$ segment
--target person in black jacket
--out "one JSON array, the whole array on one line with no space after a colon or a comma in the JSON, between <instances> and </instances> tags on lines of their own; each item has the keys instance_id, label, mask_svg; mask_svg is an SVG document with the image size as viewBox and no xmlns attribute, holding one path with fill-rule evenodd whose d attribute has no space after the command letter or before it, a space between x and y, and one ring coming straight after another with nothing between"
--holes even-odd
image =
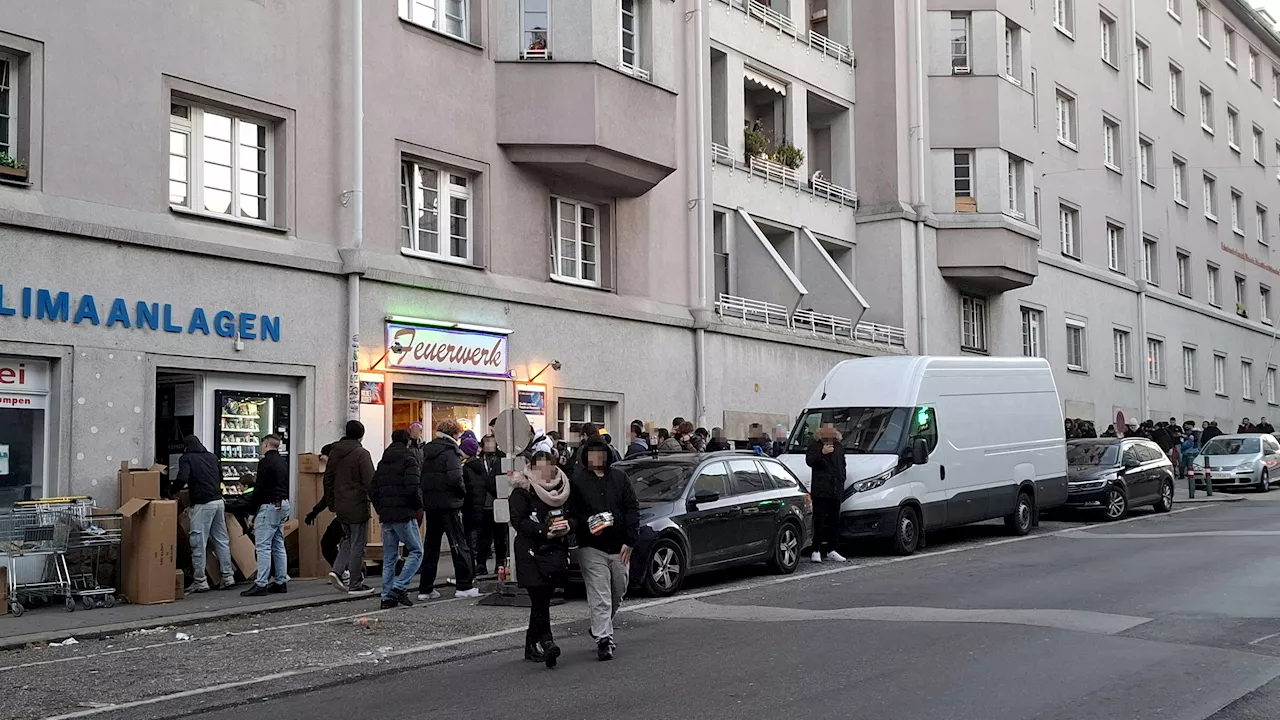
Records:
<instances>
[{"instance_id":1,"label":"person in black jacket","mask_svg":"<svg viewBox=\"0 0 1280 720\"><path fill-rule=\"evenodd\" d=\"M381 522L383 554L381 609L388 609L401 605L408 607L413 605L408 595L409 583L420 567L424 553L417 520L423 513L423 505L420 493L421 471L417 453L411 446L412 440L408 430L398 429L391 434L392 443L384 451L373 477L371 500ZM406 547L408 554L398 577L395 572L401 542Z\"/></svg>"},{"instance_id":2,"label":"person in black jacket","mask_svg":"<svg viewBox=\"0 0 1280 720\"><path fill-rule=\"evenodd\" d=\"M1225 434L1219 427L1217 421L1209 421L1208 427L1207 427L1201 432L1201 447L1202 447L1214 438Z\"/></svg>"},{"instance_id":3,"label":"person in black jacket","mask_svg":"<svg viewBox=\"0 0 1280 720\"><path fill-rule=\"evenodd\" d=\"M261 454L252 499L258 507L253 525L253 533L256 549L257 577L253 586L240 594L248 597L287 592L287 557L282 526L289 520L292 510L289 499L289 465L279 451L281 439L274 435L267 435L261 442Z\"/></svg>"},{"instance_id":4,"label":"person in black jacket","mask_svg":"<svg viewBox=\"0 0 1280 720\"><path fill-rule=\"evenodd\" d=\"M497 497L497 478L502 472L502 459L506 455L496 448L496 439L492 436L486 436L481 440L480 453L477 459L483 469L484 477L484 501L476 537L472 538L474 563L477 575L486 574L489 556L492 551L495 561L495 568L507 565L509 540L507 523L497 523L494 517L494 503ZM558 464L555 452L546 453Z\"/></svg>"},{"instance_id":5,"label":"person in black jacket","mask_svg":"<svg viewBox=\"0 0 1280 720\"><path fill-rule=\"evenodd\" d=\"M613 619L625 595L629 582L628 564L639 536L639 504L627 475L613 466L613 453L602 437L587 440L584 451L585 465L576 468L573 476L569 516L578 530L578 562L586 588L591 620L591 633L597 644L598 661L612 660L615 649Z\"/></svg>"},{"instance_id":6,"label":"person in black jacket","mask_svg":"<svg viewBox=\"0 0 1280 720\"><path fill-rule=\"evenodd\" d=\"M461 431L457 421L447 418L438 424L435 438L424 447L421 475L422 498L425 509L426 534L423 563L421 568L418 600L438 599L440 595L434 588L442 538L448 538L457 583L455 597L470 598L479 597L479 591L473 587L473 569L462 516L466 495L459 445L457 439Z\"/></svg>"},{"instance_id":7,"label":"person in black jacket","mask_svg":"<svg viewBox=\"0 0 1280 720\"><path fill-rule=\"evenodd\" d=\"M224 590L234 587L234 571L229 546L229 537L225 517L225 504L221 489L221 478L218 460L203 445L196 435L188 435L184 440L184 452L179 461L178 481L171 487L171 494L175 499L184 488L188 488L191 506L188 510L190 529L189 537L194 577L190 592L199 593L210 591L210 585L206 576L206 558L208 541L212 538L218 563L222 573L221 584L217 587Z\"/></svg>"},{"instance_id":8,"label":"person in black jacket","mask_svg":"<svg viewBox=\"0 0 1280 720\"><path fill-rule=\"evenodd\" d=\"M824 423L808 446L806 453L806 464L812 469L810 491L813 503L813 515L815 535L811 560L816 563L822 562L824 554L827 558L837 562L845 562L845 558L838 553L840 509L846 476L846 458L841 435L832 423Z\"/></svg>"},{"instance_id":9,"label":"person in black jacket","mask_svg":"<svg viewBox=\"0 0 1280 720\"><path fill-rule=\"evenodd\" d=\"M487 570L487 553L483 563L480 558L481 552L480 543L482 526L486 524L485 515L485 506L487 495L487 469L480 457L480 443L473 433L463 433L459 446L462 456L464 486L466 490L463 512L463 523L468 542L475 577L485 574Z\"/></svg>"},{"instance_id":10,"label":"person in black jacket","mask_svg":"<svg viewBox=\"0 0 1280 720\"><path fill-rule=\"evenodd\" d=\"M375 591L363 582L364 557L367 538L367 528L370 517L369 498L374 470L371 454L361 445L366 430L361 422L352 419L346 423L345 437L330 447L324 478L325 504L332 509L342 526L342 540L334 565L329 574L330 583L337 589L350 595L368 595Z\"/></svg>"},{"instance_id":11,"label":"person in black jacket","mask_svg":"<svg viewBox=\"0 0 1280 720\"><path fill-rule=\"evenodd\" d=\"M706 452L718 452L731 450L732 446L725 437L723 428L715 426L712 430L712 436L706 446Z\"/></svg>"},{"instance_id":12,"label":"person in black jacket","mask_svg":"<svg viewBox=\"0 0 1280 720\"><path fill-rule=\"evenodd\" d=\"M515 551L518 585L527 590L531 604L529 625L526 633L525 660L544 662L548 668L555 667L560 651L554 640L550 620L550 603L556 589L565 585L568 578L570 521L565 512L566 503L571 494L569 480L557 465L553 454L541 451L534 454L531 467L512 478L512 491L509 499L512 522L516 530Z\"/></svg>"}]
</instances>

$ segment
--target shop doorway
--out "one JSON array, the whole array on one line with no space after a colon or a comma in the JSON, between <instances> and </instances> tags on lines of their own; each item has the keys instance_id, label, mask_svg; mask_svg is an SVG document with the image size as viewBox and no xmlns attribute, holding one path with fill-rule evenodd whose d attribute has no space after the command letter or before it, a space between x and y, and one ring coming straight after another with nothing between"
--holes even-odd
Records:
<instances>
[{"instance_id":1,"label":"shop doorway","mask_svg":"<svg viewBox=\"0 0 1280 720\"><path fill-rule=\"evenodd\" d=\"M155 450L154 462L170 468L162 478L162 495L169 496L170 477L176 478L179 458L183 451L183 440L185 436L196 433L196 424L198 399L201 386L201 378L192 375L157 373L154 446Z\"/></svg>"},{"instance_id":2,"label":"shop doorway","mask_svg":"<svg viewBox=\"0 0 1280 720\"><path fill-rule=\"evenodd\" d=\"M435 427L445 419L454 419L464 431L470 430L480 438L487 432L488 412L488 394L478 393L474 395L444 395L423 391L395 388L392 404L392 429L406 428L414 422L421 422L424 428L424 435L428 440L434 436Z\"/></svg>"}]
</instances>

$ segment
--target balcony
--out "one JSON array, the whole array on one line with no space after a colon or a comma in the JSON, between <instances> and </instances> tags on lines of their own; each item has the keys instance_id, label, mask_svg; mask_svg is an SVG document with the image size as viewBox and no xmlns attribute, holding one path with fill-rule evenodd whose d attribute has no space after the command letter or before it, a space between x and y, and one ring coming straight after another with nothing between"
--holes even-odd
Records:
<instances>
[{"instance_id":1,"label":"balcony","mask_svg":"<svg viewBox=\"0 0 1280 720\"><path fill-rule=\"evenodd\" d=\"M1000 293L1031 285L1038 273L1038 244L1036 240L1006 227L953 228L939 229L937 236L937 262L942 275L961 288L986 295Z\"/></svg>"},{"instance_id":2,"label":"balcony","mask_svg":"<svg viewBox=\"0 0 1280 720\"><path fill-rule=\"evenodd\" d=\"M773 29L779 34L789 35L798 42L806 44L811 50L852 67L853 59L852 49L817 32L812 29L804 30L797 28L792 18L779 12L757 0L719 0L731 8L742 12L760 22L764 27Z\"/></svg>"},{"instance_id":3,"label":"balcony","mask_svg":"<svg viewBox=\"0 0 1280 720\"><path fill-rule=\"evenodd\" d=\"M855 191L834 184L820 178L802 179L797 171L782 164L768 159L753 156L745 162L739 161L728 147L717 143L712 143L712 158L714 163L736 170L741 170L755 177L784 186L794 188L803 193L856 210L857 206L857 196Z\"/></svg>"},{"instance_id":4,"label":"balcony","mask_svg":"<svg viewBox=\"0 0 1280 720\"><path fill-rule=\"evenodd\" d=\"M548 62L544 63L498 62L496 80L497 138L512 162L551 178L602 196L637 197L646 193L677 168L676 94L641 80L642 70L617 71L595 63Z\"/></svg>"},{"instance_id":5,"label":"balcony","mask_svg":"<svg viewBox=\"0 0 1280 720\"><path fill-rule=\"evenodd\" d=\"M761 324L798 333L838 340L853 340L887 346L906 348L906 334L903 328L867 322L855 322L851 319L802 309L791 312L782 305L725 294L720 294L714 307L718 316L744 322Z\"/></svg>"}]
</instances>

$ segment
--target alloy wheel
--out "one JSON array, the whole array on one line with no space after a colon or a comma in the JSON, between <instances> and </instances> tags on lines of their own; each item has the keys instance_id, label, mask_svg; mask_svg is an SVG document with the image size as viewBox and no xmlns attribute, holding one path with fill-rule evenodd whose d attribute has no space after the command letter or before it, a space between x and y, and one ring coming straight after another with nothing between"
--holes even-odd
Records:
<instances>
[{"instance_id":1,"label":"alloy wheel","mask_svg":"<svg viewBox=\"0 0 1280 720\"><path fill-rule=\"evenodd\" d=\"M782 532L780 546L779 550L783 566L789 568L797 564L799 557L799 540L793 528L788 525Z\"/></svg>"},{"instance_id":2,"label":"alloy wheel","mask_svg":"<svg viewBox=\"0 0 1280 720\"><path fill-rule=\"evenodd\" d=\"M1120 519L1125 513L1127 509L1127 500L1123 492L1118 489L1113 488L1109 493L1107 497L1106 514L1108 518L1113 520Z\"/></svg>"},{"instance_id":3,"label":"alloy wheel","mask_svg":"<svg viewBox=\"0 0 1280 720\"><path fill-rule=\"evenodd\" d=\"M681 572L680 561L674 548L667 546L659 548L654 554L652 566L652 576L655 584L664 591L672 590L675 586Z\"/></svg>"}]
</instances>

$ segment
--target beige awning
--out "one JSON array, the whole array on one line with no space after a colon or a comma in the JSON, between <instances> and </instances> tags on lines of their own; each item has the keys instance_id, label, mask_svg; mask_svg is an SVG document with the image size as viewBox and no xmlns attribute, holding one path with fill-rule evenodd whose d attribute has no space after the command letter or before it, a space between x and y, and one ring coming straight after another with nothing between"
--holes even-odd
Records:
<instances>
[{"instance_id":1,"label":"beige awning","mask_svg":"<svg viewBox=\"0 0 1280 720\"><path fill-rule=\"evenodd\" d=\"M770 90L784 96L786 95L786 83L780 80L771 77L763 73L747 68L744 72L745 81L749 84L758 88Z\"/></svg>"}]
</instances>

